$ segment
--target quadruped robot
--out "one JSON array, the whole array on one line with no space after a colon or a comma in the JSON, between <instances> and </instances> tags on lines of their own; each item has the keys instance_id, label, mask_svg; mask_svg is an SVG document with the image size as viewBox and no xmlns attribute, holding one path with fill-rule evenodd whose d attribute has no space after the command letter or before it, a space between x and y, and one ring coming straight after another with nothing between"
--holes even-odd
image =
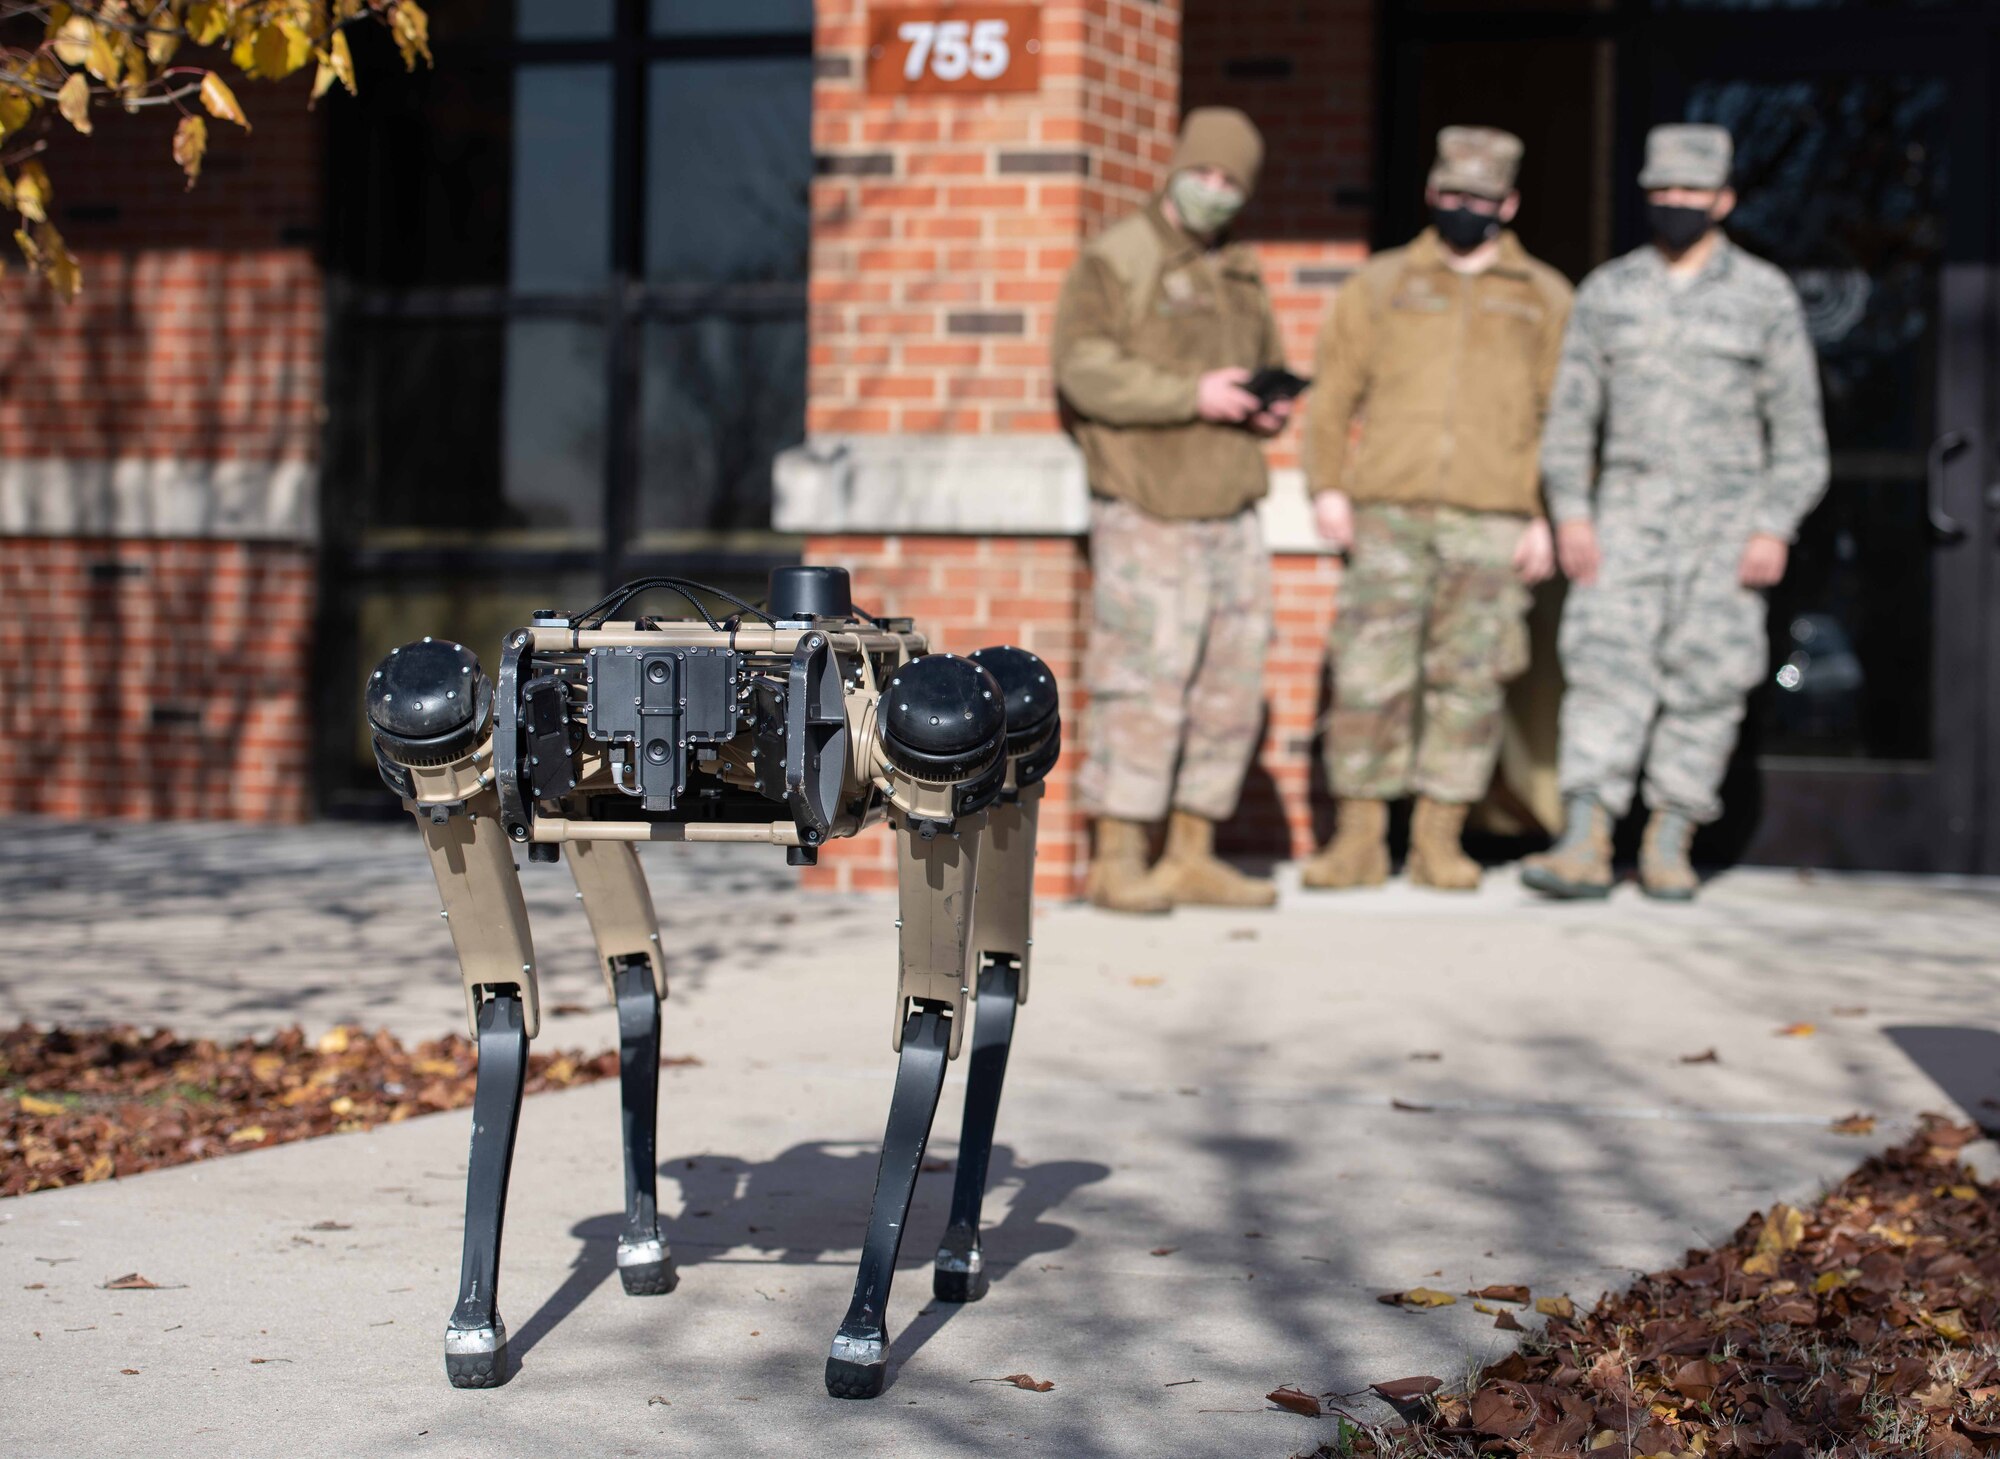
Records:
<instances>
[{"instance_id":1,"label":"quadruped robot","mask_svg":"<svg viewBox=\"0 0 2000 1459\"><path fill-rule=\"evenodd\" d=\"M657 1214L655 1153L661 1004L668 987L660 930L633 843L649 840L782 845L792 865L813 865L823 844L889 822L898 843L900 952L892 1040L899 1062L853 1300L832 1341L824 1379L833 1397L874 1398L885 1379L885 1311L904 1224L946 1071L977 1008L955 1190L933 1277L938 1300L972 1302L986 1293L979 1218L1016 1009L1028 996L1037 807L1061 744L1057 684L1040 658L1016 647L933 654L909 620L879 620L854 608L844 569L807 566L774 570L764 609L676 577L640 578L576 614L544 612L506 638L494 680L465 646L432 637L394 649L370 675L364 701L380 772L420 826L458 957L478 1056L459 1299L444 1336L447 1375L454 1387L496 1387L510 1377L506 1330L496 1306L500 1240L529 1043L540 1027L536 964L515 856L569 863L619 1021L626 1200L616 1265L627 1294L667 1294L678 1280ZM618 616L644 592L678 593L696 617ZM703 599L739 610L719 621Z\"/></svg>"}]
</instances>

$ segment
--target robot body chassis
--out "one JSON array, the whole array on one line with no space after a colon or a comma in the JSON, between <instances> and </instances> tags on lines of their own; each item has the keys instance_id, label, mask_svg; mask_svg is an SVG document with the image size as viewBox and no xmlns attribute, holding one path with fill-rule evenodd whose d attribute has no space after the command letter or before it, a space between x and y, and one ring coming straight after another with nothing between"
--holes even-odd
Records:
<instances>
[{"instance_id":1,"label":"robot body chassis","mask_svg":"<svg viewBox=\"0 0 2000 1459\"><path fill-rule=\"evenodd\" d=\"M506 1331L495 1304L501 1232L529 1043L540 1027L536 964L514 852L525 844L533 861L567 856L619 1022L626 1202L616 1264L628 1294L667 1294L678 1279L657 1219L655 1149L661 1003L668 985L657 921L633 842L753 842L784 846L793 864L812 864L824 842L889 822L898 841L900 959L892 1038L900 1059L853 1300L830 1346L825 1385L834 1397L875 1397L886 1375L886 1307L900 1240L949 1059L958 1056L974 1003L977 1015L954 1196L933 1279L937 1299L966 1303L986 1292L978 1224L1016 1007L1027 998L1037 806L1061 745L1056 686L1039 658L1013 647L934 655L908 622L870 620L852 610L844 570L806 567L774 572L769 606L718 624L678 580L641 580L574 617L543 616L507 638L495 684L464 647L432 638L392 651L368 681L367 708L380 770L420 826L460 963L478 1056L459 1301L446 1328L446 1370L455 1387L494 1387L510 1377ZM650 586L682 592L701 619L611 619L616 608Z\"/></svg>"}]
</instances>

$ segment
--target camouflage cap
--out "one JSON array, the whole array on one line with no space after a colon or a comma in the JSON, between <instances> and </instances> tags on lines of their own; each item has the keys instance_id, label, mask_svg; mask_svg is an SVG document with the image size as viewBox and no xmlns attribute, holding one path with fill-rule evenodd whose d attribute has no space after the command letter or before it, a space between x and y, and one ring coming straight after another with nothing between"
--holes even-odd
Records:
<instances>
[{"instance_id":1,"label":"camouflage cap","mask_svg":"<svg viewBox=\"0 0 2000 1459\"><path fill-rule=\"evenodd\" d=\"M1653 127L1648 134L1644 167L1638 178L1639 187L1648 190L1675 187L1718 189L1729 185L1733 158L1733 143L1729 132L1721 126L1709 124L1670 124Z\"/></svg>"},{"instance_id":2,"label":"camouflage cap","mask_svg":"<svg viewBox=\"0 0 2000 1459\"><path fill-rule=\"evenodd\" d=\"M1427 180L1430 187L1443 191L1469 193L1485 198L1502 199L1513 191L1524 146L1519 138L1506 131L1487 127L1451 126L1441 129L1437 143L1437 158Z\"/></svg>"}]
</instances>

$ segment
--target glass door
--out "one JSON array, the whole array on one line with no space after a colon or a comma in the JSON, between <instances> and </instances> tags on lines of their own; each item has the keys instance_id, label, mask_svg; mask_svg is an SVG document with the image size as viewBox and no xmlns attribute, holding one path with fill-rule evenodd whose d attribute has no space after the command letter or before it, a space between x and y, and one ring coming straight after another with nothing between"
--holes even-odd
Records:
<instances>
[{"instance_id":1,"label":"glass door","mask_svg":"<svg viewBox=\"0 0 2000 1459\"><path fill-rule=\"evenodd\" d=\"M1667 119L1724 124L1735 138L1740 203L1729 230L1740 244L1784 268L1800 291L1820 360L1833 472L1829 492L1802 528L1785 582L1771 594L1771 676L1754 698L1710 852L1767 863L1912 870L1979 870L2000 855L2000 832L1984 806L1992 670L1982 590L1994 546L1980 484L1993 478L1989 359L1992 160L1985 96L1994 30L1987 18L1827 7L1774 15L1720 15L1716 4L1678 7L1648 30L1645 108L1628 110L1620 148L1634 168L1645 125ZM1637 231L1637 192L1624 199L1626 233Z\"/></svg>"}]
</instances>

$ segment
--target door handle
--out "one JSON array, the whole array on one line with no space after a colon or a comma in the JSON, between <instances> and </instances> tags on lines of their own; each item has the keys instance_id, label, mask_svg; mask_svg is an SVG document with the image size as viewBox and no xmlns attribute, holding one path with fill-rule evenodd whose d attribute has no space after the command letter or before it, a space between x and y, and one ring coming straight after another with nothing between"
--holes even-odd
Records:
<instances>
[{"instance_id":1,"label":"door handle","mask_svg":"<svg viewBox=\"0 0 2000 1459\"><path fill-rule=\"evenodd\" d=\"M1968 531L1964 525L1950 516L1944 511L1945 473L1946 466L1970 447L1971 441L1964 433L1954 430L1943 433L1932 442L1927 453L1927 514L1932 540L1936 545L1952 545L1964 540Z\"/></svg>"}]
</instances>

